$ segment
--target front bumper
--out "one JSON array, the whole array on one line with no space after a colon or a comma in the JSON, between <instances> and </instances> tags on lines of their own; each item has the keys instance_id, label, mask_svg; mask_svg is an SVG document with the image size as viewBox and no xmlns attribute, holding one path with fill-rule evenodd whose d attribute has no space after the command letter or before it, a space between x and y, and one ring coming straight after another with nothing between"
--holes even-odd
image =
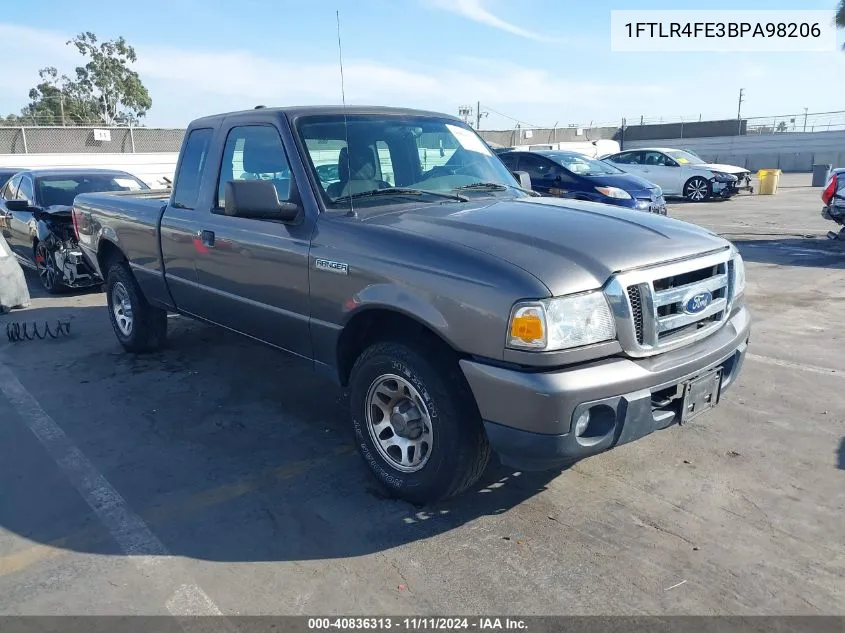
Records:
<instances>
[{"instance_id":1,"label":"front bumper","mask_svg":"<svg viewBox=\"0 0 845 633\"><path fill-rule=\"evenodd\" d=\"M830 206L824 206L822 209L821 214L824 219L845 225L845 206L832 205Z\"/></svg>"},{"instance_id":2,"label":"front bumper","mask_svg":"<svg viewBox=\"0 0 845 633\"><path fill-rule=\"evenodd\" d=\"M721 369L721 394L734 383L741 369L750 334L751 318L744 305L716 332L699 342L677 350L643 359L611 358L585 364L574 368L534 373L493 366L464 359L460 364L472 391L483 419L488 439L503 463L524 470L542 470L561 466L640 438L679 421L682 399L665 402L690 380L715 370ZM575 436L574 422L587 410L601 414L604 434L587 438Z\"/></svg>"}]
</instances>

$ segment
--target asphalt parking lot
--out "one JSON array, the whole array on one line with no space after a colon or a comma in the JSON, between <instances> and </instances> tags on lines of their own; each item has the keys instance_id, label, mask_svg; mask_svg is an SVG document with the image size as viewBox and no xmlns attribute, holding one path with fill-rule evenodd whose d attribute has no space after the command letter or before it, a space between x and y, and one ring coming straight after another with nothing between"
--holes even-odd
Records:
<instances>
[{"instance_id":1,"label":"asphalt parking lot","mask_svg":"<svg viewBox=\"0 0 845 633\"><path fill-rule=\"evenodd\" d=\"M46 297L29 275L33 307L0 317L0 334L8 321L71 322L70 337L0 345L0 614L163 614L170 613L277 614L845 614L845 320L845 243L824 238L835 225L820 218L820 189L809 188L810 175L785 175L777 196L742 196L726 202L671 205L670 215L706 226L736 242L747 262L748 294L755 321L749 356L739 381L717 409L688 426L674 427L554 473L517 473L500 466L491 467L481 485L458 499L422 509L381 497L353 448L340 392L312 377L307 366L248 340L180 318L171 319L169 349L148 357L124 355L111 331L101 293Z\"/></svg>"}]
</instances>

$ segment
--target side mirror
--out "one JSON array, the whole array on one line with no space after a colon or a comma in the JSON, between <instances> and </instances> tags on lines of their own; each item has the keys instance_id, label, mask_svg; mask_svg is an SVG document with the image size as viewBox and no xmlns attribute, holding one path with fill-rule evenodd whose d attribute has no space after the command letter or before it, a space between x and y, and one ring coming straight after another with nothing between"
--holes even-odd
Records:
<instances>
[{"instance_id":1,"label":"side mirror","mask_svg":"<svg viewBox=\"0 0 845 633\"><path fill-rule=\"evenodd\" d=\"M527 190L531 190L532 186L530 175L524 171L515 171L512 172L514 176L520 184L520 187Z\"/></svg>"},{"instance_id":2,"label":"side mirror","mask_svg":"<svg viewBox=\"0 0 845 633\"><path fill-rule=\"evenodd\" d=\"M224 210L225 215L230 216L257 219L273 219L285 222L292 222L297 218L300 212L300 207L296 204L289 202L280 202L275 185L269 180L235 180L226 182Z\"/></svg>"},{"instance_id":3,"label":"side mirror","mask_svg":"<svg viewBox=\"0 0 845 633\"><path fill-rule=\"evenodd\" d=\"M15 200L8 200L4 201L6 208L10 211L16 211L20 212L32 210L32 206L30 200L13 199Z\"/></svg>"}]
</instances>

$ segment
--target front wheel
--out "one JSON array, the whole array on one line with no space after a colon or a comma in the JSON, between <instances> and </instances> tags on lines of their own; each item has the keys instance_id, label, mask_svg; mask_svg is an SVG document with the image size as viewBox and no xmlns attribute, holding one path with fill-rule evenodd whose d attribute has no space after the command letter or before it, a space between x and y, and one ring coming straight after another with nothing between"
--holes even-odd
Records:
<instances>
[{"instance_id":1,"label":"front wheel","mask_svg":"<svg viewBox=\"0 0 845 633\"><path fill-rule=\"evenodd\" d=\"M36 269L43 287L48 294L59 294L65 290L65 287L61 280L61 276L56 266L54 254L47 246L44 242L36 242L34 250L34 258Z\"/></svg>"},{"instance_id":2,"label":"front wheel","mask_svg":"<svg viewBox=\"0 0 845 633\"><path fill-rule=\"evenodd\" d=\"M691 202L700 202L709 199L712 194L712 188L710 182L706 179L700 176L696 176L689 179L685 185L683 191L684 197Z\"/></svg>"},{"instance_id":3,"label":"front wheel","mask_svg":"<svg viewBox=\"0 0 845 633\"><path fill-rule=\"evenodd\" d=\"M110 319L115 333L120 343L129 352L138 353L156 350L164 344L166 338L167 322L167 312L149 304L144 297L141 290L125 262L111 265L107 275L106 292Z\"/></svg>"},{"instance_id":4,"label":"front wheel","mask_svg":"<svg viewBox=\"0 0 845 633\"><path fill-rule=\"evenodd\" d=\"M444 356L422 354L402 343L382 342L370 346L356 361L350 377L350 403L357 448L372 472L393 496L414 503L428 503L460 494L478 480L489 462L490 450L475 403L457 364Z\"/></svg>"}]
</instances>

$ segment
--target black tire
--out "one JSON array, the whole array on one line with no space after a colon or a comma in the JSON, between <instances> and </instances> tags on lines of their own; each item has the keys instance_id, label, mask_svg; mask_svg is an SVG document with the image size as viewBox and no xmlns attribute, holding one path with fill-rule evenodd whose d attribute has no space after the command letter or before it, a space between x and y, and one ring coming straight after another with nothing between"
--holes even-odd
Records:
<instances>
[{"instance_id":1,"label":"black tire","mask_svg":"<svg viewBox=\"0 0 845 633\"><path fill-rule=\"evenodd\" d=\"M59 274L56 268L54 255L43 242L39 241L33 245L33 251L34 261L39 278L44 289L48 294L55 295L61 294L67 290L67 287L61 282Z\"/></svg>"},{"instance_id":2,"label":"black tire","mask_svg":"<svg viewBox=\"0 0 845 633\"><path fill-rule=\"evenodd\" d=\"M685 199L691 202L702 202L712 198L712 186L709 180L700 176L693 176L684 184L683 193Z\"/></svg>"},{"instance_id":3,"label":"black tire","mask_svg":"<svg viewBox=\"0 0 845 633\"><path fill-rule=\"evenodd\" d=\"M144 297L131 271L124 262L112 264L108 271L106 285L106 292L110 320L118 340L127 351L134 353L141 353L154 351L162 347L166 341L167 323L167 315L166 311L150 305ZM131 322L128 329L119 323L115 308L118 303L116 296L125 296L131 308L130 317Z\"/></svg>"},{"instance_id":4,"label":"black tire","mask_svg":"<svg viewBox=\"0 0 845 633\"><path fill-rule=\"evenodd\" d=\"M444 354L423 354L404 344L393 342L379 342L367 348L356 361L350 373L349 398L357 448L376 478L388 491L391 496L417 504L426 504L457 495L465 491L481 477L490 459L491 450L486 438L478 411L468 386L456 362ZM380 453L369 431L367 413L369 389L387 374L399 375L416 389L427 410L432 429L432 444L426 461L417 472L404 472L398 469Z\"/></svg>"}]
</instances>

